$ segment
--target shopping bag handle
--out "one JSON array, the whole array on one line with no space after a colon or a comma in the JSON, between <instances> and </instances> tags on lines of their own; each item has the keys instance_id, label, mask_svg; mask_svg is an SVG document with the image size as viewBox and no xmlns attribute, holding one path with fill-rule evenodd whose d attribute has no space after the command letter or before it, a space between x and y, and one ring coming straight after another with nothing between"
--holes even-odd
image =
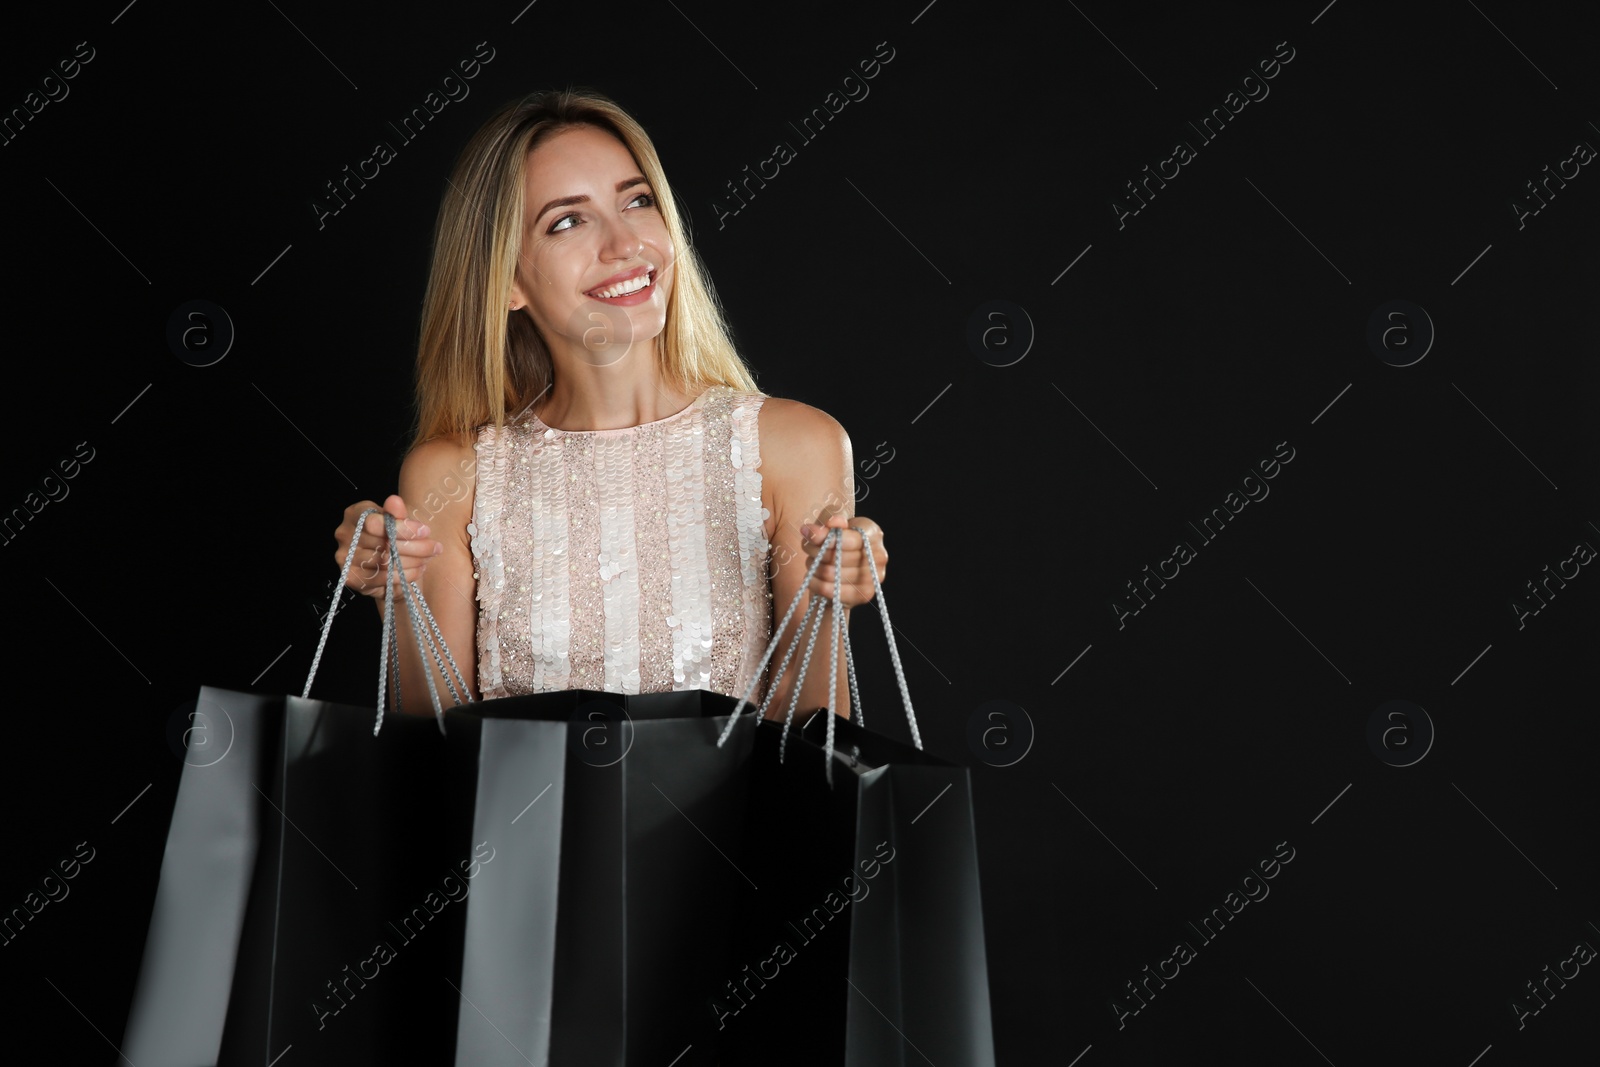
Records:
<instances>
[{"instance_id":1,"label":"shopping bag handle","mask_svg":"<svg viewBox=\"0 0 1600 1067\"><path fill-rule=\"evenodd\" d=\"M425 666L429 650L457 705L466 703L462 694L471 692L417 583L401 582L407 612L420 657ZM390 560L389 573L391 579L385 587L383 637L380 659L378 698L374 736L380 732L384 716L387 669L392 666L397 710L402 710L398 642L395 630L392 575L404 575L398 547L396 518L383 511ZM371 506L360 513L330 609L327 614L302 697L309 699L312 684L353 560L356 547L367 516L383 509ZM424 670L425 677L441 734L445 733L443 710L431 670ZM462 684L459 691L440 657L440 650ZM430 629L426 635L418 619L418 606Z\"/></svg>"},{"instance_id":2,"label":"shopping bag handle","mask_svg":"<svg viewBox=\"0 0 1600 1067\"><path fill-rule=\"evenodd\" d=\"M774 652L814 574L830 545L834 547L835 578L831 600L834 639L830 648L830 679L837 679L838 642L841 636L845 647L852 705L858 725L864 725L858 682L849 633L844 624L840 585L844 530L835 528L830 531L821 549L816 555L781 623L777 626L744 694L739 701L717 742L719 748L725 743ZM852 523L850 527L862 534L864 550L874 581L874 599L878 605L915 747L921 749L922 743L875 560L871 551L870 532ZM779 753L782 762L793 716L826 608L816 611L823 601L813 597L796 631L796 637L804 631L814 612L816 617L786 711ZM828 717L825 745L826 779L832 786L832 775L835 710L826 708ZM797 639L791 643L773 678L781 678L798 644ZM771 685L756 713L763 717L777 686Z\"/></svg>"}]
</instances>

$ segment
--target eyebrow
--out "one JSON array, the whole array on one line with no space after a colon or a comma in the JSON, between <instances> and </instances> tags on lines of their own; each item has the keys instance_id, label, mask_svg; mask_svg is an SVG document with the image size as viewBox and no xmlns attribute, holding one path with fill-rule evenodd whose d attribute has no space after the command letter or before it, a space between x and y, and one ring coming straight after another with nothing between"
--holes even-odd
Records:
<instances>
[{"instance_id":1,"label":"eyebrow","mask_svg":"<svg viewBox=\"0 0 1600 1067\"><path fill-rule=\"evenodd\" d=\"M534 218L536 222L553 209L560 207L589 202L590 198L586 195L581 194L554 199L547 203L537 214ZM635 176L616 183L615 192L620 193L635 185L648 184L646 179L642 176Z\"/></svg>"}]
</instances>

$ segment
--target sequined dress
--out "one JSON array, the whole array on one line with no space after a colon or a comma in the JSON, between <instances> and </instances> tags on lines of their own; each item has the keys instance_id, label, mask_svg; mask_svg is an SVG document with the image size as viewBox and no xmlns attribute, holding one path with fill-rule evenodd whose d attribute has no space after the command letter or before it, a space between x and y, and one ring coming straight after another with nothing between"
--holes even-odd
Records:
<instances>
[{"instance_id":1,"label":"sequined dress","mask_svg":"<svg viewBox=\"0 0 1600 1067\"><path fill-rule=\"evenodd\" d=\"M477 630L478 686L482 700L566 688L631 694L700 688L742 697L771 636L772 612L758 436L758 416L763 396L713 385L678 413L633 428L568 432L547 426L528 410L504 426L480 429L476 442L476 488L470 532L479 607Z\"/></svg>"}]
</instances>

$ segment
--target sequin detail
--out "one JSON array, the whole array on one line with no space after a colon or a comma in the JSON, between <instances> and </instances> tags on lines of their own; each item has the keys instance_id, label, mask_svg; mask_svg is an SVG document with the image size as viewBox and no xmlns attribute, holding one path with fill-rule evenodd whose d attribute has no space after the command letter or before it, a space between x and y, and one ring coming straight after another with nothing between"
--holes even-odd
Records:
<instances>
[{"instance_id":1,"label":"sequin detail","mask_svg":"<svg viewBox=\"0 0 1600 1067\"><path fill-rule=\"evenodd\" d=\"M478 580L479 690L483 699L579 687L627 694L700 688L742 697L771 635L770 545L766 535L757 432L762 396L714 385L680 413L635 427L601 431L562 431L546 426L529 412L497 431L487 426L478 436L477 488L469 531Z\"/></svg>"},{"instance_id":2,"label":"sequin detail","mask_svg":"<svg viewBox=\"0 0 1600 1067\"><path fill-rule=\"evenodd\" d=\"M765 522L771 515L770 510L762 506L762 480L758 469L761 462L758 435L758 419L761 397L732 408L729 463L735 507L735 522L738 534L739 583L744 631L763 635L759 641L747 642L737 678L737 694L742 696L771 637L773 619L771 587L767 571L770 546L765 535ZM751 698L758 702L765 697L765 687L758 687Z\"/></svg>"}]
</instances>

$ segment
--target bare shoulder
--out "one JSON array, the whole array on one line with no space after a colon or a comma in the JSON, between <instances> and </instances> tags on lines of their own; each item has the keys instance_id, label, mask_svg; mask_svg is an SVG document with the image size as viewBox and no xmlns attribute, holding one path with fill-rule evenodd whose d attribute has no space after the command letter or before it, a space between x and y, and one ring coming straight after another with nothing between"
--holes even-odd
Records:
<instances>
[{"instance_id":1,"label":"bare shoulder","mask_svg":"<svg viewBox=\"0 0 1600 1067\"><path fill-rule=\"evenodd\" d=\"M781 471L823 463L835 463L841 448L848 454L849 438L842 425L827 412L800 401L769 396L763 403L758 418L763 468L771 466Z\"/></svg>"},{"instance_id":2,"label":"bare shoulder","mask_svg":"<svg viewBox=\"0 0 1600 1067\"><path fill-rule=\"evenodd\" d=\"M466 526L473 510L477 453L470 441L456 438L439 437L420 444L407 455L401 466L399 491L411 518L435 526L434 537L441 540L446 530L459 537L462 544L467 543Z\"/></svg>"},{"instance_id":3,"label":"bare shoulder","mask_svg":"<svg viewBox=\"0 0 1600 1067\"><path fill-rule=\"evenodd\" d=\"M827 412L802 402L774 397L764 401L758 417L764 504L772 513L770 539L781 530L789 530L798 549L798 524L849 506L854 494L851 472L853 462L849 437L842 425Z\"/></svg>"}]
</instances>

